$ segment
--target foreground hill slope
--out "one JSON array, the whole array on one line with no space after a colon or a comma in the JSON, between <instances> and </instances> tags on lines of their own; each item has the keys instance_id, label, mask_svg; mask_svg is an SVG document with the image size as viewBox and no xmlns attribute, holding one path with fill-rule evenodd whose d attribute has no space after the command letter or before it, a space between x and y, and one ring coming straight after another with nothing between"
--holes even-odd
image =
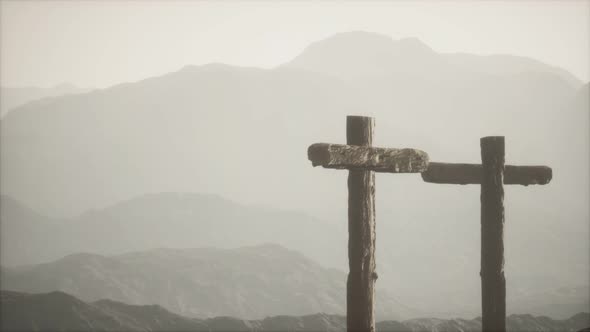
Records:
<instances>
[{"instance_id":1,"label":"foreground hill slope","mask_svg":"<svg viewBox=\"0 0 590 332\"><path fill-rule=\"evenodd\" d=\"M4 291L0 293L1 309L1 325L3 331L207 331L206 326L198 321L173 314L158 306L132 306L112 301L104 300L93 303L87 303L63 292L54 292L42 294L32 294Z\"/></svg>"},{"instance_id":2,"label":"foreground hill slope","mask_svg":"<svg viewBox=\"0 0 590 332\"><path fill-rule=\"evenodd\" d=\"M88 302L106 298L131 304L157 304L175 313L193 317L230 316L255 319L276 315L301 315L323 312L341 314L345 312L345 288L346 274L337 270L324 268L300 254L277 245L268 244L259 246L234 249L158 249L107 257L93 254L77 254L68 256L55 262L11 269L2 269L2 289L33 293L56 291L67 292ZM407 316L407 310L399 306L386 291L376 294L380 305L376 316L389 319Z\"/></svg>"},{"instance_id":3,"label":"foreground hill slope","mask_svg":"<svg viewBox=\"0 0 590 332\"><path fill-rule=\"evenodd\" d=\"M260 318L267 315L290 313L303 314L315 311L278 311L281 307L256 299L241 307L230 299L243 296L241 287L233 287L231 277L216 278L214 272L240 276L233 265L238 257L250 261L255 252L244 250L240 253L222 249L273 243L293 250L279 249L274 253L272 245L258 247L273 254L284 254L284 260L294 264L282 272L301 277L300 283L318 283L318 276L330 281L327 287L335 290L326 294L308 289L302 291L323 304L310 306L317 311L343 313L345 276L343 272L332 273L327 267L346 272L346 224L330 224L298 212L240 205L214 195L163 193L141 196L104 209L91 211L73 219L60 220L44 217L15 200L5 196L0 198L0 258L7 271L28 272L14 279L19 290L30 292L61 290L92 300L108 297L128 303L141 304L158 303L177 313L185 314L193 308L200 314L210 312L203 309L208 302L193 291L199 287L208 287L213 302L218 301L220 305L211 309L210 314ZM398 227L396 221L380 217L377 260L379 277L377 289L384 315L390 307L399 315L391 318L476 316L479 311L479 286L477 244L456 230L454 237L430 239L428 246L402 238L392 244L391 239L409 233L408 228ZM566 318L589 307L588 286L584 284L568 284L563 272L559 278L534 273L523 264L515 273L508 274L508 313L528 313L556 318ZM294 293L279 292L274 294L284 304L311 305L295 299ZM268 280L260 274L274 261L270 255L260 271L249 269L264 286ZM563 239L552 236L544 243L549 249L560 248ZM190 248L215 247L221 250L153 250L148 248ZM120 255L131 251L137 252L129 267L118 269L116 264L126 265L129 255ZM276 281L288 282L287 274L280 276L278 270L268 270ZM437 253L452 253L456 249L462 256L437 258ZM442 234L447 224L430 226L430 231ZM166 293L168 283L172 283L179 295ZM17 266L47 262L32 269ZM299 264L315 273L302 274ZM577 277L577 271L569 266L567 272ZM508 256L512 260L515 255L522 254L522 248ZM192 285L200 279L196 274L205 279L204 284ZM168 276L168 270L176 272L178 277ZM90 251L96 255L71 254ZM198 262L218 259L216 264ZM110 277L98 281L96 274ZM568 243L569 250L575 250L576 246ZM465 267L469 264L474 265L471 272ZM90 287L94 281L102 287ZM218 288L206 286L218 282ZM183 266L197 266L186 271ZM284 289L295 291L291 284ZM143 289L137 285L154 285ZM432 277L432 271L437 271L437 278ZM312 260L303 259L299 252Z\"/></svg>"},{"instance_id":4,"label":"foreground hill slope","mask_svg":"<svg viewBox=\"0 0 590 332\"><path fill-rule=\"evenodd\" d=\"M42 294L30 294L2 291L0 295L0 325L3 331L124 331L305 331L316 331L336 332L345 331L345 317L336 315L316 314L304 316L277 316L248 321L230 317L220 317L202 320L183 317L173 314L158 306L151 305L145 306L130 305L108 300L87 303L61 292ZM511 332L574 332L590 325L590 313L581 313L564 320L552 320L546 317L536 317L529 315L512 315L507 318L507 330ZM481 330L481 319L472 320L458 319L447 320L435 319L418 319L400 322L396 321L387 321L377 322L377 331L448 332L475 332Z\"/></svg>"}]
</instances>

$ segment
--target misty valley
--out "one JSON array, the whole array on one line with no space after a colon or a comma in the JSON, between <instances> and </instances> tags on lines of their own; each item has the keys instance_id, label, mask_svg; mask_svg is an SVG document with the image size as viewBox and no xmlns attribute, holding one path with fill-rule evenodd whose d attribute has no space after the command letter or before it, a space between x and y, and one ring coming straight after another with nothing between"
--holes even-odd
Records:
<instances>
[{"instance_id":1,"label":"misty valley","mask_svg":"<svg viewBox=\"0 0 590 332\"><path fill-rule=\"evenodd\" d=\"M480 136L500 134L506 137L506 164L551 165L554 178L545 186L505 186L506 331L579 331L590 327L589 160L589 85L565 70L530 58L507 55L488 56L437 52L417 38L396 39L370 32L345 32L314 42L290 61L270 69L219 64L189 66L161 75L97 90L63 86L56 90L2 88L2 97L10 101L0 118L0 306L2 331L346 331L348 252L346 171L320 170L307 161L306 148L316 142L345 142L346 115L365 114L376 118L375 146L405 146L426 151L432 160L480 163ZM482 331L480 269L480 186L428 185L419 174L375 174L376 235L375 327L377 331Z\"/></svg>"}]
</instances>

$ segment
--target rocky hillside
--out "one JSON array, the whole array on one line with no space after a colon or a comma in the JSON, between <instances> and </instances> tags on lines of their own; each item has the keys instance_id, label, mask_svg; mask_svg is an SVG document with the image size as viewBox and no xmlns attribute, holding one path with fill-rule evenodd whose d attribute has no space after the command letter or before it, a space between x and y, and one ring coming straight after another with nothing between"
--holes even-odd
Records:
<instances>
[{"instance_id":1,"label":"rocky hillside","mask_svg":"<svg viewBox=\"0 0 590 332\"><path fill-rule=\"evenodd\" d=\"M277 316L265 318L261 320L245 320L229 317L220 317L208 319L191 319L174 314L157 305L138 306L107 300L86 303L62 292L55 292L43 294L30 294L2 291L0 295L0 314L2 331L147 331L315 331L337 332L345 331L345 320L343 316L320 314L301 316ZM581 313L564 320L552 320L546 317L537 317L529 315L510 315L507 320L507 330L511 332L575 332L590 325L590 313ZM482 321L478 318L473 320L457 319L448 320L436 319L417 319L405 321L380 321L376 326L378 331L439 332L480 332Z\"/></svg>"},{"instance_id":2,"label":"rocky hillside","mask_svg":"<svg viewBox=\"0 0 590 332\"><path fill-rule=\"evenodd\" d=\"M107 299L138 305L157 304L175 313L193 317L231 316L250 319L260 319L268 316L283 315L302 315L324 312L342 315L345 311L346 274L341 271L325 268L297 252L289 250L277 245L269 244L252 247L244 247L237 249L158 249L113 256L104 256L92 254L74 254L51 263L2 270L2 289L32 293L62 291L88 301ZM378 307L377 316L381 319L397 319L408 315L407 310L397 304L394 298L385 291L379 291L377 295Z\"/></svg>"},{"instance_id":3,"label":"rocky hillside","mask_svg":"<svg viewBox=\"0 0 590 332\"><path fill-rule=\"evenodd\" d=\"M176 315L156 305L144 306L132 306L121 303L105 300L92 303L87 303L63 292L54 292L42 294L29 294L6 291L2 291L0 296L1 302L1 321L2 331L179 331L208 330L198 321Z\"/></svg>"},{"instance_id":4,"label":"rocky hillside","mask_svg":"<svg viewBox=\"0 0 590 332\"><path fill-rule=\"evenodd\" d=\"M151 250L151 248L194 248L199 247L232 248L257 245L261 243L274 243L301 253L322 266L346 271L346 223L330 224L301 212L242 205L214 195L167 193L140 196L106 208L94 210L70 219L54 219L43 216L10 197L0 195L0 260L5 267L53 262L42 266L54 266L58 260L73 253L90 252L99 255L72 255L50 274L57 280L66 276L60 269L69 269L77 264L83 266L129 252L142 252L145 259L152 254L155 261L163 258L174 250ZM400 236L409 233L429 235L418 231L425 225L379 218L377 265L379 276L377 291L385 305L391 305L400 316L382 318L403 319L434 316L449 318L476 316L479 312L479 267L477 226L472 238L457 226L453 236L432 238L427 246ZM590 307L588 286L582 283L569 284L563 277L568 274L580 275L575 268L554 278L548 273L535 275L526 264L508 276L508 313L527 313L563 319ZM108 295L124 302L139 304L160 303L174 312L185 314L182 303L171 300L171 305L161 302L165 298L134 295L112 295L112 289L108 288L110 293L100 294L97 289L88 299L100 299ZM83 296L57 281L49 288L28 288L37 282L22 286L23 291L41 291L62 290ZM211 314L243 316L248 310L230 309L235 303L228 303L223 310L212 309ZM518 247L507 256L509 261L531 251L526 247ZM566 240L552 235L546 243L547 247L558 248ZM232 255L219 255L219 266L231 267ZM430 224L432 233L435 229L442 235L449 224ZM344 313L339 305L314 309L337 313ZM291 312L268 312L256 309L256 318L272 314L282 314ZM441 253L460 252L459 256L435 260ZM588 243L569 244L568 251ZM344 285L345 277L342 271L337 283ZM312 283L316 274L302 275ZM232 296L227 294L213 299L221 301ZM106 273L101 267L86 267ZM184 270L174 267L173 271L184 274ZM438 271L436 279L432 275L432 271ZM585 265L579 264L576 269L583 269ZM35 269L45 275L45 269ZM80 286L89 281L79 280ZM181 256L190 260L192 255ZM300 257L289 253L288 257Z\"/></svg>"}]
</instances>

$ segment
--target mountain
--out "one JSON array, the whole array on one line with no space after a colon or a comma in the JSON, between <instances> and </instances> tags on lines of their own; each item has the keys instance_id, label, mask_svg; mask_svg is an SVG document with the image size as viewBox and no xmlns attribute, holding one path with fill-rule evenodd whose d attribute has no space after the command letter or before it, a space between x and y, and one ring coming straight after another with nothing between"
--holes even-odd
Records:
<instances>
[{"instance_id":1,"label":"mountain","mask_svg":"<svg viewBox=\"0 0 590 332\"><path fill-rule=\"evenodd\" d=\"M291 61L283 66L327 74L346 79L358 79L364 76L385 76L393 74L426 76L431 75L433 70L438 73L447 69L444 59L426 45L416 38L409 38L396 41L384 35L362 32L349 32L338 34L328 39L313 43L309 46L299 55Z\"/></svg>"},{"instance_id":2,"label":"mountain","mask_svg":"<svg viewBox=\"0 0 590 332\"><path fill-rule=\"evenodd\" d=\"M10 109L23 105L30 102L45 98L88 92L91 89L81 88L77 87L71 84L63 83L50 88L30 87L0 87L0 117L4 116Z\"/></svg>"},{"instance_id":3,"label":"mountain","mask_svg":"<svg viewBox=\"0 0 590 332\"><path fill-rule=\"evenodd\" d=\"M62 292L53 292L45 294L31 294L3 291L0 294L1 308L1 323L2 331L158 331L208 331L202 322L173 314L158 306L132 306L104 300L93 303L86 303L72 296Z\"/></svg>"},{"instance_id":4,"label":"mountain","mask_svg":"<svg viewBox=\"0 0 590 332\"><path fill-rule=\"evenodd\" d=\"M318 261L321 265L346 271L346 232L343 225L329 224L299 212L240 205L215 195L167 193L140 196L106 208L90 211L75 218L61 220L44 217L10 197L0 197L0 259L5 268L28 269L20 265L46 263L73 253L90 252L105 255L119 255L132 251L143 251L146 258L157 259L175 251L145 251L151 248L178 248L205 247L230 248L268 243L276 243L299 252ZM466 264L478 265L477 251L453 261L432 262L436 250L470 251L469 247L461 243L432 242L429 247L419 246L410 252L411 242L406 241L397 252L380 251L377 256L379 279L377 283L377 293L389 294L383 297L401 318L426 316L451 317L459 314L476 316L479 312L478 304L466 305L479 299L479 279L464 270ZM529 313L564 318L578 311L586 311L590 304L587 285L568 284L559 279L536 276L527 270L525 274L508 275L508 308L510 313ZM71 264L78 267L93 263L107 267L111 257L87 254L70 256L53 272L67 275ZM37 283L24 278L22 291L36 291L64 290L76 295L81 295L64 287L57 281L48 288L28 288ZM131 303L152 303L150 299L138 291L137 298L114 298ZM381 225L379 234L398 233L405 230ZM407 295L415 284L428 288L417 294ZM48 274L42 269L29 272L33 279ZM88 298L95 299L106 297L102 288ZM154 271L136 276L138 285L147 282L141 275L153 275ZM86 281L87 274L81 274L79 284L91 282L93 277ZM232 262L232 255L225 256L224 266ZM456 283L466 279L475 286ZM238 296L237 290L228 291L228 296ZM433 270L440 271L437 278L430 277ZM429 266L411 261L431 261ZM430 284L437 281L444 283L444 287ZM190 262L195 257L179 255ZM397 289L407 287L405 294ZM170 308L175 312L185 313L179 309ZM37 266L55 266L55 262L48 265L42 264ZM428 289L438 295L427 294ZM236 314L232 311L218 314Z\"/></svg>"},{"instance_id":5,"label":"mountain","mask_svg":"<svg viewBox=\"0 0 590 332\"><path fill-rule=\"evenodd\" d=\"M550 288L544 291L537 292L535 291L523 291L519 289L515 290L508 296L507 305L511 312L526 312L535 315L545 315L550 312L552 317L568 317L573 312L590 311L590 302L588 299L590 292L590 287L586 286L580 286L578 287L572 287Z\"/></svg>"},{"instance_id":6,"label":"mountain","mask_svg":"<svg viewBox=\"0 0 590 332\"><path fill-rule=\"evenodd\" d=\"M10 197L4 195L0 195L0 260L3 265L26 264L41 262L46 259L57 258L51 255L55 247L55 241L62 237L56 232L62 220L45 217L22 204L22 203Z\"/></svg>"},{"instance_id":7,"label":"mountain","mask_svg":"<svg viewBox=\"0 0 590 332\"><path fill-rule=\"evenodd\" d=\"M582 93L583 85L567 72L531 59L507 56L479 56L439 53L416 39L396 40L368 33L345 33L319 41L287 63L274 69L245 68L218 64L185 67L173 73L77 95L64 96L15 108L0 120L0 165L1 191L44 215L78 218L91 208L100 211L150 192L209 192L248 206L263 206L317 216L294 231L289 248L302 251L312 259L346 269L346 172L312 168L306 156L306 147L315 142L345 142L345 115L364 114L376 117L375 145L393 147L416 147L428 152L434 162L480 162L479 138L488 135L505 135L507 164L544 164L553 167L553 181L545 186L506 186L506 272L508 292L526 296L563 287L572 288L589 285L589 188L588 94ZM377 174L376 191L378 287L387 288L401 302L427 316L476 316L480 310L479 247L479 187L426 184L417 174ZM93 236L93 226L80 238L109 247L107 240L120 234L138 234L127 239L135 247L152 242L149 228L135 224L131 214L116 226L110 226ZM257 226L247 231L253 242L276 234L290 238L293 228L271 232ZM183 240L191 233L177 224L164 231L161 241L170 241L174 229ZM198 230L220 226L210 234L230 234L226 223L215 220ZM76 237L55 240L52 246L65 246ZM237 236L228 235L227 248L243 245L231 243ZM326 250L307 250L307 236L311 245ZM160 207L155 201L149 208L154 214Z\"/></svg>"},{"instance_id":8,"label":"mountain","mask_svg":"<svg viewBox=\"0 0 590 332\"><path fill-rule=\"evenodd\" d=\"M242 205L215 195L187 193L160 193L144 195L101 209L92 210L74 218L56 219L47 218L8 196L0 196L0 244L1 248L0 257L3 265L10 266L45 263L73 253L88 252L107 255L165 247L170 248L183 248L206 247L231 248L268 243L277 243L289 248L293 248L330 267L345 267L346 232L345 225L331 225L301 212Z\"/></svg>"},{"instance_id":9,"label":"mountain","mask_svg":"<svg viewBox=\"0 0 590 332\"><path fill-rule=\"evenodd\" d=\"M477 138L494 133L507 135L509 156L521 156L513 162L536 162L568 167L560 151L550 154L548 149L559 145L561 137L547 137L552 127L577 123L583 118L561 116L581 85L569 75L536 61L519 58L520 65L509 66L494 56L478 58L481 65L454 65L448 58L464 59L465 55L439 54L416 39L395 41L387 37L366 33L343 33L314 44L290 62L271 70L214 64L185 67L173 73L86 93L54 98L43 103L22 106L1 120L3 193L23 201L46 214L76 214L150 192L189 192L209 190L236 201L315 210L330 197L334 202L345 196L332 189L341 177L311 169L305 155L307 145L317 141L344 141L344 115L361 113L375 116L381 132L376 132L377 144L421 147L439 160L479 159ZM332 70L340 60L346 63ZM357 57L348 50L356 50Z\"/></svg>"},{"instance_id":10,"label":"mountain","mask_svg":"<svg viewBox=\"0 0 590 332\"><path fill-rule=\"evenodd\" d=\"M62 292L55 292L44 294L30 294L2 291L0 295L0 305L1 326L3 331L82 331L86 330L101 331L327 331L331 332L345 331L345 320L343 316L320 314L301 316L275 316L256 321L247 321L229 317L219 317L203 320L187 318L173 314L158 306L136 306L108 300L86 303ZM552 320L546 317L537 317L530 315L512 315L507 318L507 330L513 332L538 331L551 332L578 331L590 324L590 314L581 313L564 320ZM400 322L394 321L383 321L376 324L377 331L411 331L415 332L458 331L468 332L481 330L481 318L472 320L458 319L447 320L433 319L418 319Z\"/></svg>"},{"instance_id":11,"label":"mountain","mask_svg":"<svg viewBox=\"0 0 590 332\"><path fill-rule=\"evenodd\" d=\"M302 69L315 72L328 74L345 79L357 79L369 76L386 76L393 75L430 77L445 75L469 75L469 73L499 76L512 76L529 73L543 73L557 76L573 87L578 87L583 83L570 73L560 68L548 65L534 59L509 55L497 55L483 56L461 53L438 53L417 38L406 38L394 41L390 36L362 31L355 31L337 34L327 39L313 43L306 48L302 53L283 66Z\"/></svg>"},{"instance_id":12,"label":"mountain","mask_svg":"<svg viewBox=\"0 0 590 332\"><path fill-rule=\"evenodd\" d=\"M346 274L337 270L324 268L300 254L277 245L268 244L259 246L234 249L203 248L199 249L157 249L108 257L92 254L74 254L50 263L4 270L2 276L2 289L33 293L59 291L68 293L87 301L96 301L104 298L136 305L157 304L177 314L193 317L231 316L252 319L260 319L267 316L282 315L301 315L323 312L341 314L345 313ZM377 300L379 304L376 313L378 318L399 318L408 315L407 310L399 306L386 291L377 291Z\"/></svg>"},{"instance_id":13,"label":"mountain","mask_svg":"<svg viewBox=\"0 0 590 332\"><path fill-rule=\"evenodd\" d=\"M553 320L547 317L541 316L535 316L526 314L522 315L509 315L506 320L506 331L520 331L524 332L535 331L577 331L582 329L587 326L590 321L590 315L587 313L579 313L567 319L559 320ZM472 320L460 319L451 319L447 320L426 318L427 319L415 319L401 322L407 327L405 331L449 331L453 332L470 331L481 331L481 317ZM386 325L382 322L384 330L388 330ZM398 330L392 329L395 331L404 331Z\"/></svg>"}]
</instances>

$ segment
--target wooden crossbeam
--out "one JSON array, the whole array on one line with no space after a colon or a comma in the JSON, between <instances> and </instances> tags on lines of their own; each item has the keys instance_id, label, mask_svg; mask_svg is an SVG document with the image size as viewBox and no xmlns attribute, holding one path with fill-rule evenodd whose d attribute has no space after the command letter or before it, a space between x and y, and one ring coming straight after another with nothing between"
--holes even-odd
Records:
<instances>
[{"instance_id":1,"label":"wooden crossbeam","mask_svg":"<svg viewBox=\"0 0 590 332\"><path fill-rule=\"evenodd\" d=\"M481 138L480 143L482 164L463 164L430 162L426 171L420 174L425 182L444 184L481 184L481 266L482 314L482 332L506 332L506 289L504 271L504 225L505 221L504 206L504 185L541 185L548 184L552 178L552 169L546 166L519 166L505 165L505 147L504 136Z\"/></svg>"},{"instance_id":2,"label":"wooden crossbeam","mask_svg":"<svg viewBox=\"0 0 590 332\"><path fill-rule=\"evenodd\" d=\"M425 182L443 184L481 184L483 175L482 164L448 163L430 162L427 169L421 175ZM506 185L544 185L549 183L552 178L552 168L545 166L520 166L506 165L504 169L504 178L503 183Z\"/></svg>"},{"instance_id":3,"label":"wooden crossbeam","mask_svg":"<svg viewBox=\"0 0 590 332\"><path fill-rule=\"evenodd\" d=\"M377 172L402 173L418 173L427 170L429 158L426 152L420 150L408 148L403 149L348 145L321 143L312 144L308 149L308 158L312 163L313 166L321 166L325 168L342 169L358 169L369 170Z\"/></svg>"},{"instance_id":4,"label":"wooden crossbeam","mask_svg":"<svg viewBox=\"0 0 590 332\"><path fill-rule=\"evenodd\" d=\"M308 158L314 166L320 166L327 168L348 170L348 229L349 235L348 244L349 272L347 280L347 332L375 332L374 305L374 285L377 278L375 259L375 172L404 173L416 173L424 171L428 168L428 156L425 152L414 149L400 149L372 147L374 124L374 119L369 117L355 116L348 116L346 124L347 145L320 143L313 144L308 149Z\"/></svg>"}]
</instances>

